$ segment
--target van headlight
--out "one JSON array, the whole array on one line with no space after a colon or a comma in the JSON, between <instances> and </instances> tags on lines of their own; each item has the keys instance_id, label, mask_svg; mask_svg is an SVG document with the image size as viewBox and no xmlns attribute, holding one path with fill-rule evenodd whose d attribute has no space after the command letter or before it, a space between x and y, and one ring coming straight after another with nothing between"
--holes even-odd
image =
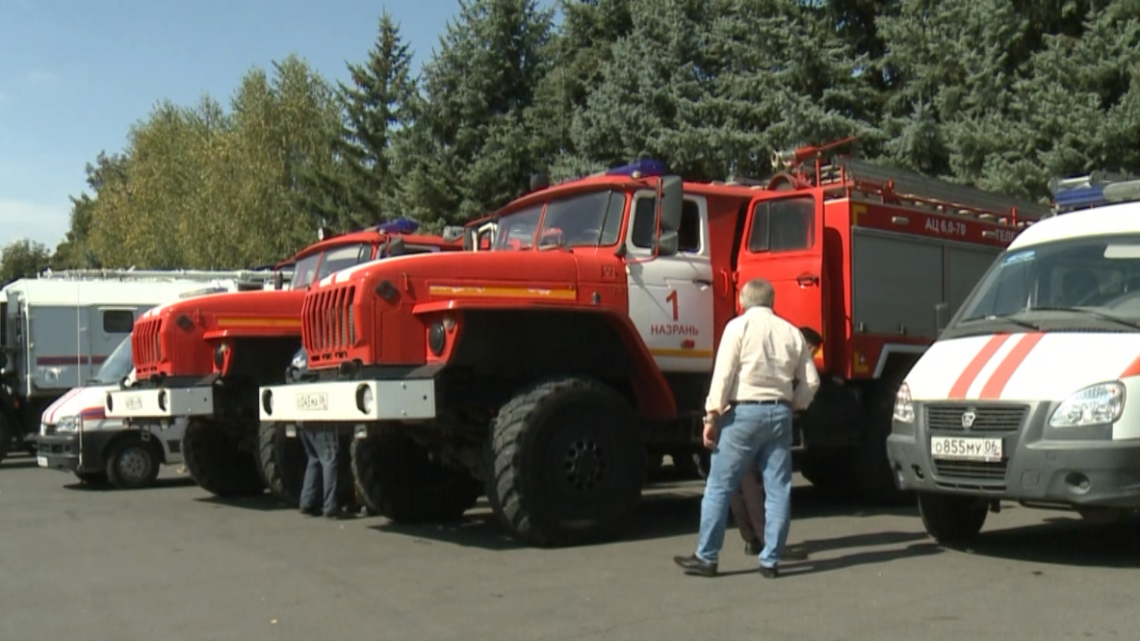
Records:
<instances>
[{"instance_id":1,"label":"van headlight","mask_svg":"<svg viewBox=\"0 0 1140 641\"><path fill-rule=\"evenodd\" d=\"M1053 412L1049 422L1050 427L1058 428L1077 427L1111 424L1118 420L1122 413L1125 401L1125 389L1123 384L1117 381L1113 381L1090 386L1073 393L1060 404Z\"/></svg>"},{"instance_id":2,"label":"van headlight","mask_svg":"<svg viewBox=\"0 0 1140 641\"><path fill-rule=\"evenodd\" d=\"M74 433L79 431L81 422L79 416L69 416L60 419L57 423L56 428L56 433Z\"/></svg>"},{"instance_id":3,"label":"van headlight","mask_svg":"<svg viewBox=\"0 0 1140 641\"><path fill-rule=\"evenodd\" d=\"M894 420L904 423L913 423L915 416L909 385L904 381L900 386L896 394L896 398L893 415Z\"/></svg>"}]
</instances>

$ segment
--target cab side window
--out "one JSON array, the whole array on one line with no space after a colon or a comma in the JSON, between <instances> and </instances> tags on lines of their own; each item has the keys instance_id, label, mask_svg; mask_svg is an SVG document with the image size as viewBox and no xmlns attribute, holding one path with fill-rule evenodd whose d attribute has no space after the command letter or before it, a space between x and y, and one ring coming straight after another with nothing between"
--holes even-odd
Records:
<instances>
[{"instance_id":1,"label":"cab side window","mask_svg":"<svg viewBox=\"0 0 1140 641\"><path fill-rule=\"evenodd\" d=\"M773 252L810 249L814 245L815 202L811 196L766 201L757 203L753 210L751 228L747 248L752 252Z\"/></svg>"},{"instance_id":2,"label":"cab side window","mask_svg":"<svg viewBox=\"0 0 1140 641\"><path fill-rule=\"evenodd\" d=\"M107 310L102 313L102 323L104 333L113 334L128 334L132 332L134 320L133 312L129 310Z\"/></svg>"},{"instance_id":3,"label":"cab side window","mask_svg":"<svg viewBox=\"0 0 1140 641\"><path fill-rule=\"evenodd\" d=\"M634 211L632 241L635 246L641 248L652 248L656 228L656 198L638 198ZM680 226L678 230L679 238L679 251L683 253L698 253L701 248L701 222L699 205L694 200L684 199L682 206L682 213Z\"/></svg>"}]
</instances>

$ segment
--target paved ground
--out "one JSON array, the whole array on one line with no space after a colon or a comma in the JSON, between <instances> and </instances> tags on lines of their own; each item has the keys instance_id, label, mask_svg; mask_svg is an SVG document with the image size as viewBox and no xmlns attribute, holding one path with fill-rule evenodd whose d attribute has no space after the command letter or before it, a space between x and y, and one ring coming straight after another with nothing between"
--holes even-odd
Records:
<instances>
[{"instance_id":1,"label":"paved ground","mask_svg":"<svg viewBox=\"0 0 1140 641\"><path fill-rule=\"evenodd\" d=\"M666 487L646 497L635 532L621 542L585 548L544 550L517 547L500 535L481 506L461 526L396 529L379 517L340 523L309 519L264 500L222 504L168 469L162 487L136 492L95 491L71 484L71 476L36 468L30 459L13 459L0 466L0 640L84 639L114 641L320 639L462 640L629 639L924 639L990 639L1135 638L1140 622L1135 593L1140 546L1139 527L1096 528L1063 514L1010 507L991 519L976 551L942 551L927 538L914 511L867 512L827 505L807 487L797 488L792 539L808 544L812 560L789 567L777 581L761 580L732 530L718 579L687 578L671 562L672 555L692 551L702 488L694 482Z\"/></svg>"}]
</instances>

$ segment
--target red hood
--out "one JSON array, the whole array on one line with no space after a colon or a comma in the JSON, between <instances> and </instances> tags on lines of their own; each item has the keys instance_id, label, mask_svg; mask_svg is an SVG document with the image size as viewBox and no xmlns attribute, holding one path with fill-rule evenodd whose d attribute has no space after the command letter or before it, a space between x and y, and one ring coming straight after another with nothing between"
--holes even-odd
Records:
<instances>
[{"instance_id":1,"label":"red hood","mask_svg":"<svg viewBox=\"0 0 1140 641\"><path fill-rule=\"evenodd\" d=\"M215 294L180 301L152 310L137 321L132 339L133 359L140 381L158 373L170 376L204 376L213 372L212 351L214 342L228 337L251 336L298 336L301 328L299 315L305 292L286 290L261 290Z\"/></svg>"}]
</instances>

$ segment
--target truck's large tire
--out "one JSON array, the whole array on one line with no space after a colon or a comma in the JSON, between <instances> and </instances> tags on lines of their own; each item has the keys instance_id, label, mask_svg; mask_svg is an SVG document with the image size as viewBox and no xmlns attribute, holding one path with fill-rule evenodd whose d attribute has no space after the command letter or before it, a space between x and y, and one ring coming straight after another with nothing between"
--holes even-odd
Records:
<instances>
[{"instance_id":1,"label":"truck's large tire","mask_svg":"<svg viewBox=\"0 0 1140 641\"><path fill-rule=\"evenodd\" d=\"M304 448L299 438L290 438L286 436L286 426L281 423L261 423L259 427L258 450L260 467L264 481L270 493L281 502L296 508L299 504L307 460Z\"/></svg>"},{"instance_id":2,"label":"truck's large tire","mask_svg":"<svg viewBox=\"0 0 1140 641\"><path fill-rule=\"evenodd\" d=\"M848 500L855 497L854 470L854 461L849 449L837 449L809 448L803 455L800 462L800 471L804 478L827 497L836 500Z\"/></svg>"},{"instance_id":3,"label":"truck's large tire","mask_svg":"<svg viewBox=\"0 0 1140 641\"><path fill-rule=\"evenodd\" d=\"M922 492L918 494L918 505L923 524L927 532L940 544L951 547L967 543L980 533L990 510L986 499L967 496L957 496L945 494Z\"/></svg>"},{"instance_id":4,"label":"truck's large tire","mask_svg":"<svg viewBox=\"0 0 1140 641\"><path fill-rule=\"evenodd\" d=\"M485 447L485 486L490 504L505 528L516 537L535 546L574 545L612 538L640 500L646 453L640 440L635 415L626 400L608 386L576 377L538 383L516 396L499 410Z\"/></svg>"},{"instance_id":5,"label":"truck's large tire","mask_svg":"<svg viewBox=\"0 0 1140 641\"><path fill-rule=\"evenodd\" d=\"M234 439L220 426L208 420L195 419L190 421L186 428L182 444L183 458L189 474L200 487L219 497L255 496L264 492L265 486L256 458L251 454L240 449Z\"/></svg>"},{"instance_id":6,"label":"truck's large tire","mask_svg":"<svg viewBox=\"0 0 1140 641\"><path fill-rule=\"evenodd\" d=\"M2 412L0 412L0 462L2 462L8 455L16 437L16 430L14 425L11 425Z\"/></svg>"},{"instance_id":7,"label":"truck's large tire","mask_svg":"<svg viewBox=\"0 0 1140 641\"><path fill-rule=\"evenodd\" d=\"M896 392L901 382L892 380L877 386L867 408L860 436L860 441L854 450L853 465L856 485L861 499L866 502L878 505L900 505L913 501L913 494L898 489L887 453L887 439L891 432Z\"/></svg>"},{"instance_id":8,"label":"truck's large tire","mask_svg":"<svg viewBox=\"0 0 1140 641\"><path fill-rule=\"evenodd\" d=\"M396 522L409 523L456 520L475 505L482 492L479 483L465 471L445 467L430 458L428 450L415 443L398 425L380 424L370 428L366 437L354 439L351 446L352 471L356 486L371 514L378 514Z\"/></svg>"}]
</instances>

